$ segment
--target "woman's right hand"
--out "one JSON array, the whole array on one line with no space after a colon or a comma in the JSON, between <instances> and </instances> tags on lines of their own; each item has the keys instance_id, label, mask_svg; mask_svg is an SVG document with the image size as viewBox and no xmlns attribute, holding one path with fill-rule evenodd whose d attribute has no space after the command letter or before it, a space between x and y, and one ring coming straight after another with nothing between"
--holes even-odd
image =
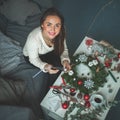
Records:
<instances>
[{"instance_id":1,"label":"woman's right hand","mask_svg":"<svg viewBox=\"0 0 120 120\"><path fill-rule=\"evenodd\" d=\"M50 74L55 74L60 70L56 69L53 69L53 66L50 64L46 64L44 68L44 70L48 72Z\"/></svg>"}]
</instances>

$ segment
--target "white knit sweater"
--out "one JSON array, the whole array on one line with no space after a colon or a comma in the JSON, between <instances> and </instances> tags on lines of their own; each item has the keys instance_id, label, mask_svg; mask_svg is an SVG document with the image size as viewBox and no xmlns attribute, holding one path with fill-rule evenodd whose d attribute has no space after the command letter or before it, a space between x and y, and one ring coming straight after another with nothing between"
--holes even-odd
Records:
<instances>
[{"instance_id":1,"label":"white knit sweater","mask_svg":"<svg viewBox=\"0 0 120 120\"><path fill-rule=\"evenodd\" d=\"M28 57L29 57L29 59L30 63L44 71L44 67L47 63L42 61L39 56L40 55L46 54L47 53L53 50L55 48L53 47L49 47L45 42L42 35L41 29L42 28L38 27L34 29L28 36L27 40L23 49L23 54ZM61 63L62 61L68 59L66 60L70 61L68 53L67 45L66 44L66 39L64 43L65 48L64 51L60 57L61 57Z\"/></svg>"}]
</instances>

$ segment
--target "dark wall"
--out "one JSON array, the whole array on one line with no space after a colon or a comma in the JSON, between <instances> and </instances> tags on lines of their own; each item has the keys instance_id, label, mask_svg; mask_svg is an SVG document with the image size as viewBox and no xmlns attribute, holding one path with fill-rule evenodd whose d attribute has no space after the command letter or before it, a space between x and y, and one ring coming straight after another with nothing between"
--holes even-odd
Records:
<instances>
[{"instance_id":1,"label":"dark wall","mask_svg":"<svg viewBox=\"0 0 120 120\"><path fill-rule=\"evenodd\" d=\"M120 0L73 0L53 0L56 7L61 11L65 18L66 29L67 33L67 40L70 53L72 55L81 42L85 36L88 36L93 38L99 41L102 40L106 40L112 44L115 48L119 49L120 39Z\"/></svg>"}]
</instances>

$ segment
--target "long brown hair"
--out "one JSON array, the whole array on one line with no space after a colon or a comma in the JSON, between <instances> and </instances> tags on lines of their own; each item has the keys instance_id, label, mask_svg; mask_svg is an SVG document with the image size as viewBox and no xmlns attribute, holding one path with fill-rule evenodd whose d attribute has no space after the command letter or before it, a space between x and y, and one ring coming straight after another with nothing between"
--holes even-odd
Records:
<instances>
[{"instance_id":1,"label":"long brown hair","mask_svg":"<svg viewBox=\"0 0 120 120\"><path fill-rule=\"evenodd\" d=\"M64 22L64 18L60 12L54 7L50 7L52 8L49 8L45 11L41 17L40 22L40 26L41 26L47 17L47 16L52 15L58 16L60 18L61 22L61 28L60 32L54 39L54 50L57 55L61 55L63 53L64 49L64 45L65 33Z\"/></svg>"}]
</instances>

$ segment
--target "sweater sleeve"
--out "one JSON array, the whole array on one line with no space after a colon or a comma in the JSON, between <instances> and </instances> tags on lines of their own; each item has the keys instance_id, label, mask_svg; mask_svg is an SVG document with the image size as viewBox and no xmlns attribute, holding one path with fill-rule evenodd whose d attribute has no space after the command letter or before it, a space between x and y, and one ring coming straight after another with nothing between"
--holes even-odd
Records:
<instances>
[{"instance_id":1,"label":"sweater sleeve","mask_svg":"<svg viewBox=\"0 0 120 120\"><path fill-rule=\"evenodd\" d=\"M61 55L61 62L62 64L64 60L68 60L70 62L69 54L68 53L68 49L66 44L66 40L64 40L64 50L62 54Z\"/></svg>"},{"instance_id":2,"label":"sweater sleeve","mask_svg":"<svg viewBox=\"0 0 120 120\"><path fill-rule=\"evenodd\" d=\"M45 72L44 70L44 66L48 63L42 61L39 56L39 50L37 40L36 41L34 37L34 40L32 36L29 36L27 40L26 44L23 51L24 51L24 55L29 57L29 59L30 63L39 68L43 71ZM25 55L26 54L28 55Z\"/></svg>"}]
</instances>

